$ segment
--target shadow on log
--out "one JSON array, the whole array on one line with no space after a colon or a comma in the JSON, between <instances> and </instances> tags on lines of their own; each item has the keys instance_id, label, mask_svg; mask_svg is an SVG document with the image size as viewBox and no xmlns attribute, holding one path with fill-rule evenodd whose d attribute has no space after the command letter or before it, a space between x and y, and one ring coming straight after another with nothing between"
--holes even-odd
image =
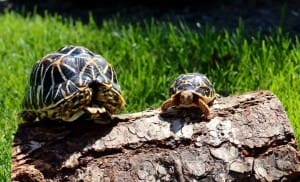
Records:
<instances>
[{"instance_id":1,"label":"shadow on log","mask_svg":"<svg viewBox=\"0 0 300 182\"><path fill-rule=\"evenodd\" d=\"M116 115L114 119L114 125L101 125L81 121L70 123L40 122L32 124L26 124L20 125L14 139L12 169L12 181L19 181L194 181L292 181L300 178L300 154L297 150L297 144L287 116L279 100L271 93L267 91L258 91L217 99L211 110L211 115L209 119L202 118L200 114L193 110L183 110L179 111L173 110L162 115L159 110L150 110L139 113Z\"/></svg>"}]
</instances>

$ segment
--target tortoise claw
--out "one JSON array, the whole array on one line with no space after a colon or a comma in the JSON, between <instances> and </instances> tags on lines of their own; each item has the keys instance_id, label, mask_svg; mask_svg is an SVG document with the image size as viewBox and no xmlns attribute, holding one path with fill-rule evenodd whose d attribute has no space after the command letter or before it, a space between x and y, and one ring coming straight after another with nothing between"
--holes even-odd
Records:
<instances>
[{"instance_id":1,"label":"tortoise claw","mask_svg":"<svg viewBox=\"0 0 300 182\"><path fill-rule=\"evenodd\" d=\"M110 123L112 119L111 114L103 107L88 107L84 108L84 109L87 115L87 118L90 120L94 120L95 123L106 124Z\"/></svg>"}]
</instances>

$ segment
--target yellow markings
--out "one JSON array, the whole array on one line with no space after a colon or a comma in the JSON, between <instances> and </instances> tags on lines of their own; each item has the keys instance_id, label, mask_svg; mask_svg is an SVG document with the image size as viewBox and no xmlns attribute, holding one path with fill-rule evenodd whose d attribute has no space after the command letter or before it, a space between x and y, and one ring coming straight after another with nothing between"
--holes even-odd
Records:
<instances>
[{"instance_id":1,"label":"yellow markings","mask_svg":"<svg viewBox=\"0 0 300 182\"><path fill-rule=\"evenodd\" d=\"M104 73L107 72L108 67L110 67L109 63L107 63L107 64L103 70Z\"/></svg>"},{"instance_id":2,"label":"yellow markings","mask_svg":"<svg viewBox=\"0 0 300 182\"><path fill-rule=\"evenodd\" d=\"M54 83L54 71L53 70L55 69L51 69L51 82L52 82L51 84L53 87Z\"/></svg>"},{"instance_id":3,"label":"yellow markings","mask_svg":"<svg viewBox=\"0 0 300 182\"><path fill-rule=\"evenodd\" d=\"M34 78L35 78L34 81L34 85L37 85L37 79L40 79L40 77L38 77L38 73L41 68L39 67L41 67L40 63L34 71L35 71L34 75L35 73Z\"/></svg>"},{"instance_id":4,"label":"yellow markings","mask_svg":"<svg viewBox=\"0 0 300 182\"><path fill-rule=\"evenodd\" d=\"M92 65L97 69L99 74L100 74L102 78L106 78L106 76L102 73L105 73L104 69L105 70L105 68L103 69L98 67L100 66L94 63L96 62L93 60L94 61L90 64L94 64ZM106 62L105 60L106 64L109 64Z\"/></svg>"},{"instance_id":5,"label":"yellow markings","mask_svg":"<svg viewBox=\"0 0 300 182\"><path fill-rule=\"evenodd\" d=\"M90 114L94 114L105 113L106 111L106 109L105 108L91 107L87 107L85 108Z\"/></svg>"},{"instance_id":6,"label":"yellow markings","mask_svg":"<svg viewBox=\"0 0 300 182\"><path fill-rule=\"evenodd\" d=\"M50 88L45 98L44 97L45 101L45 103L47 99L50 95L52 91L52 87L50 87Z\"/></svg>"},{"instance_id":7,"label":"yellow markings","mask_svg":"<svg viewBox=\"0 0 300 182\"><path fill-rule=\"evenodd\" d=\"M75 46L74 45L73 49L72 49L65 55L70 55L74 50L78 48L82 48L83 47ZM67 48L67 47L66 46L66 48Z\"/></svg>"},{"instance_id":8,"label":"yellow markings","mask_svg":"<svg viewBox=\"0 0 300 182\"><path fill-rule=\"evenodd\" d=\"M62 73L61 66L59 66L57 67L60 74L64 81L67 81L67 79L63 72Z\"/></svg>"},{"instance_id":9,"label":"yellow markings","mask_svg":"<svg viewBox=\"0 0 300 182\"><path fill-rule=\"evenodd\" d=\"M36 103L40 106L38 107L42 107L38 104L40 104L40 100L42 95L40 95L42 91L42 86L40 85L37 86L36 95Z\"/></svg>"},{"instance_id":10,"label":"yellow markings","mask_svg":"<svg viewBox=\"0 0 300 182\"><path fill-rule=\"evenodd\" d=\"M74 73L76 73L76 70L72 67L64 63L63 66L65 67Z\"/></svg>"},{"instance_id":11,"label":"yellow markings","mask_svg":"<svg viewBox=\"0 0 300 182\"><path fill-rule=\"evenodd\" d=\"M58 60L53 61L51 65L54 67L58 67L62 65L63 63L62 64L62 59L58 59Z\"/></svg>"},{"instance_id":12,"label":"yellow markings","mask_svg":"<svg viewBox=\"0 0 300 182\"><path fill-rule=\"evenodd\" d=\"M32 91L32 87L30 87L29 90L29 95L28 93L29 98L28 98L30 102L30 106L33 106L32 93L33 95Z\"/></svg>"},{"instance_id":13,"label":"yellow markings","mask_svg":"<svg viewBox=\"0 0 300 182\"><path fill-rule=\"evenodd\" d=\"M80 69L79 78L79 84L82 85L83 84L82 80L82 76L89 65L93 63L93 60L91 59L89 59L86 63L82 69L81 71Z\"/></svg>"},{"instance_id":14,"label":"yellow markings","mask_svg":"<svg viewBox=\"0 0 300 182\"><path fill-rule=\"evenodd\" d=\"M42 81L41 79L41 85L44 85L46 75L48 71L51 67L51 64L49 64L48 67L44 68L43 66L43 70L41 72L41 77Z\"/></svg>"},{"instance_id":15,"label":"yellow markings","mask_svg":"<svg viewBox=\"0 0 300 182\"><path fill-rule=\"evenodd\" d=\"M94 81L96 79L93 67L91 70L92 78Z\"/></svg>"},{"instance_id":16,"label":"yellow markings","mask_svg":"<svg viewBox=\"0 0 300 182\"><path fill-rule=\"evenodd\" d=\"M55 94L54 97L55 98L58 96L59 92L61 89L62 84L59 84Z\"/></svg>"}]
</instances>

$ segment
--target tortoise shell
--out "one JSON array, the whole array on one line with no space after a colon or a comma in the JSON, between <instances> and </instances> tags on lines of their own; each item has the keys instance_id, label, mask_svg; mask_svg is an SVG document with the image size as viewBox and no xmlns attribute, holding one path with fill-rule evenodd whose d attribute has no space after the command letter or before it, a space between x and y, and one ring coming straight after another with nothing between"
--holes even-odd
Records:
<instances>
[{"instance_id":1,"label":"tortoise shell","mask_svg":"<svg viewBox=\"0 0 300 182\"><path fill-rule=\"evenodd\" d=\"M124 106L125 102L121 94L121 90L117 80L117 76L112 65L105 60L101 55L95 54L86 48L79 46L70 46L63 47L56 51L45 56L34 64L31 72L29 84L23 103L23 111L21 114L24 120L33 121L37 118L42 119L73 121L86 113L92 119L99 117L104 113L110 115L116 112Z\"/></svg>"}]
</instances>

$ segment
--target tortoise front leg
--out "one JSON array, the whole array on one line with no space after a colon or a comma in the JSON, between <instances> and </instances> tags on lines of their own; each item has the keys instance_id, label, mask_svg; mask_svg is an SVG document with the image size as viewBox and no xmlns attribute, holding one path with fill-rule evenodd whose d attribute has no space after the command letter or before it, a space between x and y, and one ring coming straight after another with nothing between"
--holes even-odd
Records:
<instances>
[{"instance_id":1,"label":"tortoise front leg","mask_svg":"<svg viewBox=\"0 0 300 182\"><path fill-rule=\"evenodd\" d=\"M195 104L197 104L197 105L205 116L207 118L209 116L210 112L210 110L207 104L200 98L196 100L199 102Z\"/></svg>"},{"instance_id":2,"label":"tortoise front leg","mask_svg":"<svg viewBox=\"0 0 300 182\"><path fill-rule=\"evenodd\" d=\"M163 103L161 107L162 112L168 111L167 110L167 109L175 105L174 98L172 97L170 98L164 102Z\"/></svg>"},{"instance_id":3,"label":"tortoise front leg","mask_svg":"<svg viewBox=\"0 0 300 182\"><path fill-rule=\"evenodd\" d=\"M85 108L84 108L86 115L87 113L87 118L88 120L92 120L96 123L101 124L109 124L112 120L111 114L103 107L87 107Z\"/></svg>"}]
</instances>

